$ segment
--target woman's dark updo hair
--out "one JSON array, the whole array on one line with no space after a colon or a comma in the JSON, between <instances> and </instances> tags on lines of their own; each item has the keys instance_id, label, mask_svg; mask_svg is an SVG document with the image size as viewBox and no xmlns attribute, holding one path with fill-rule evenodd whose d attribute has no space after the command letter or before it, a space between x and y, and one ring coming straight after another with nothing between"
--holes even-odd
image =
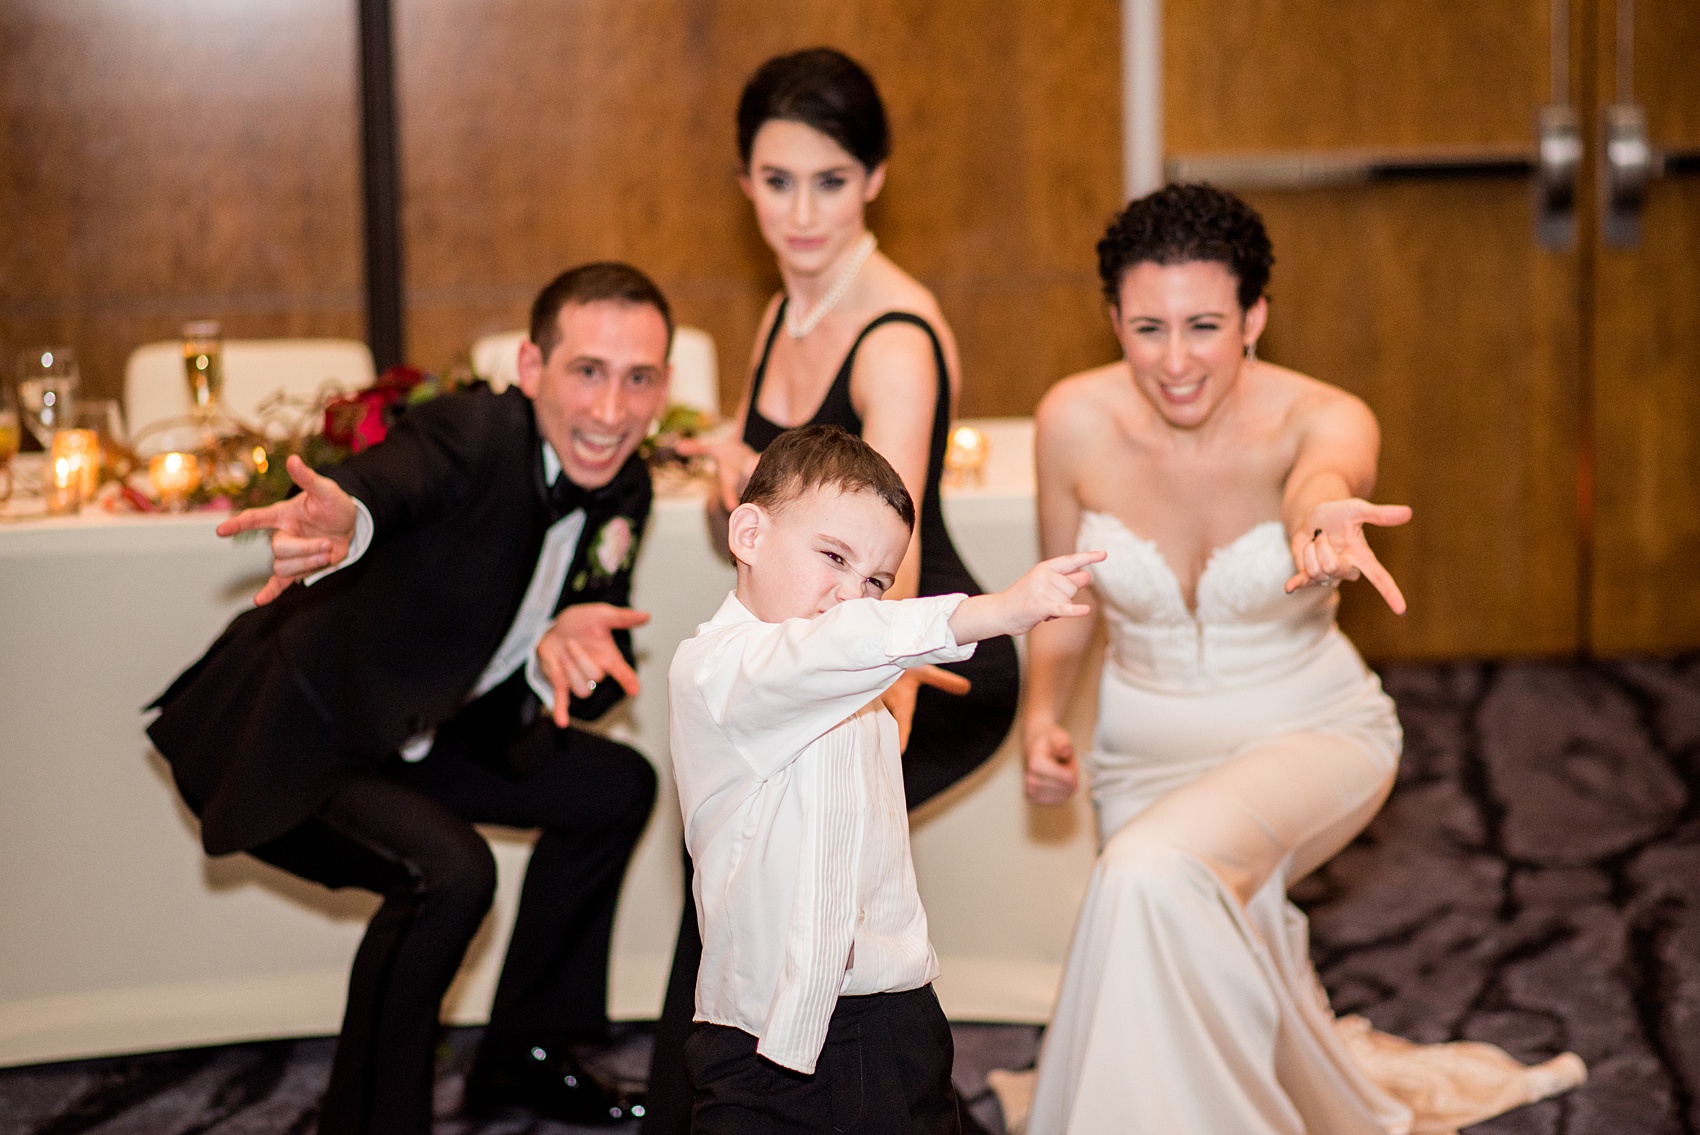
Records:
<instances>
[{"instance_id":1,"label":"woman's dark updo hair","mask_svg":"<svg viewBox=\"0 0 1700 1135\"><path fill-rule=\"evenodd\" d=\"M743 167L748 170L755 136L766 122L777 119L799 122L833 139L871 173L890 153L890 136L884 107L872 79L859 64L835 49L820 47L772 58L760 66L744 87L737 110L738 150Z\"/></svg>"},{"instance_id":2,"label":"woman's dark updo hair","mask_svg":"<svg viewBox=\"0 0 1700 1135\"><path fill-rule=\"evenodd\" d=\"M1151 262L1164 266L1203 261L1221 263L1237 279L1237 297L1242 310L1250 308L1264 293L1274 261L1271 244L1259 213L1236 196L1207 184L1171 184L1133 201L1114 219L1097 247L1100 277L1106 299L1112 307L1119 307L1121 282L1128 271L1140 263Z\"/></svg>"}]
</instances>

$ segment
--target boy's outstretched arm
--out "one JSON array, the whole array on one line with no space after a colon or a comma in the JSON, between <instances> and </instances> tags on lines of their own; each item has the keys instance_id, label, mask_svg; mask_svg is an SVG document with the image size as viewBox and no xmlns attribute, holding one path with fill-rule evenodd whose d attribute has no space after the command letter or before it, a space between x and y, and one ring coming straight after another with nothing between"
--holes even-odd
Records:
<instances>
[{"instance_id":1,"label":"boy's outstretched arm","mask_svg":"<svg viewBox=\"0 0 1700 1135\"><path fill-rule=\"evenodd\" d=\"M1076 594L1090 583L1090 575L1085 569L1088 565L1103 561L1107 554L1102 551L1085 551L1057 557L1038 564L1007 589L996 593L970 597L957 606L949 621L949 626L958 643L965 644L1003 635L1020 635L1042 622L1057 618L1082 616L1091 613L1087 605L1074 602Z\"/></svg>"}]
</instances>

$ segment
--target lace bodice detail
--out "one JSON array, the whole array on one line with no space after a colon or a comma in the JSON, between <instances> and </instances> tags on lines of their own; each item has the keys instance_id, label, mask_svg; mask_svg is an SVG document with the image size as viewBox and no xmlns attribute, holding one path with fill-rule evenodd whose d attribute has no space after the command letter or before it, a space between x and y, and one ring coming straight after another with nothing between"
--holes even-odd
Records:
<instances>
[{"instance_id":1,"label":"lace bodice detail","mask_svg":"<svg viewBox=\"0 0 1700 1135\"><path fill-rule=\"evenodd\" d=\"M1139 536L1112 514L1084 511L1075 544L1078 550L1105 550L1109 558L1090 569L1110 638L1109 662L1138 684L1168 689L1213 689L1269 674L1296 662L1331 632L1338 595L1330 589L1307 587L1289 595L1283 585L1295 570L1281 522L1262 522L1213 552L1197 582L1195 611L1188 609L1178 580L1154 542Z\"/></svg>"}]
</instances>

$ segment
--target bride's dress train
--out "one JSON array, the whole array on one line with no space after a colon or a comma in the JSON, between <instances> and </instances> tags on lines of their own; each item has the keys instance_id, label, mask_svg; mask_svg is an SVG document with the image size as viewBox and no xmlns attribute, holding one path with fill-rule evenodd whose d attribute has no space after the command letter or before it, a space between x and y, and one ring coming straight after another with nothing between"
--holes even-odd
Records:
<instances>
[{"instance_id":1,"label":"bride's dress train","mask_svg":"<svg viewBox=\"0 0 1700 1135\"><path fill-rule=\"evenodd\" d=\"M1286 898L1288 884L1333 856L1370 821L1390 790L1402 738L1391 703L1334 623L1335 593L1320 588L1283 593L1293 565L1278 521L1258 525L1215 554L1198 581L1195 615L1158 550L1106 513L1084 513L1077 546L1111 553L1093 575L1109 633L1094 746L1088 759L1103 845L1081 913L1034 1089L1029 1135L1149 1132L1155 1135L1395 1135L1446 1132L1575 1085L1586 1073L1572 1054L1529 1069L1487 1044L1415 1045L1374 1031L1360 1018L1335 1019L1308 959L1307 920Z\"/></svg>"}]
</instances>

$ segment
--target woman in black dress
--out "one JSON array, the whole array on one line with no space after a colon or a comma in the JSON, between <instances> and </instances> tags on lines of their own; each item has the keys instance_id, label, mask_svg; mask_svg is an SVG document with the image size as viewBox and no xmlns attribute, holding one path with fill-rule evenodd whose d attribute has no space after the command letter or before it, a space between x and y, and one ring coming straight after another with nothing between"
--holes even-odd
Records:
<instances>
[{"instance_id":1,"label":"woman in black dress","mask_svg":"<svg viewBox=\"0 0 1700 1135\"><path fill-rule=\"evenodd\" d=\"M940 479L959 379L954 339L932 294L879 251L863 214L883 186L890 143L885 113L873 81L855 61L831 49L813 49L768 60L745 85L737 116L742 188L751 201L764 239L774 253L785 288L768 305L753 353L751 379L740 406L734 441L699 447L716 461L722 503L733 508L760 452L786 429L808 424L837 424L863 437L893 465L919 506L920 522L890 598L981 591L951 543L940 508ZM983 641L972 659L898 684L884 698L906 740L903 758L906 797L912 811L983 764L998 748L1011 726L1019 693L1017 657L1010 638ZM680 1050L690 1029L700 945L693 907L687 903L652 1065L646 1135L673 1135L688 1129L690 1097Z\"/></svg>"}]
</instances>

